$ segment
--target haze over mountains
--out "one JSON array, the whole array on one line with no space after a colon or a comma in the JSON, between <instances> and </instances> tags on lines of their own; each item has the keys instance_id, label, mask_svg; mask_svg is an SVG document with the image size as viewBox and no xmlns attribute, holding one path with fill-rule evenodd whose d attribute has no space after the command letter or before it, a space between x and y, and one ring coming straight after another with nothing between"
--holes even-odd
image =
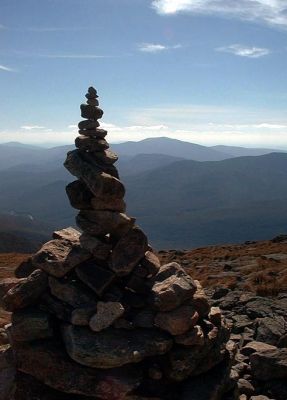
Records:
<instances>
[{"instance_id":1,"label":"haze over mountains","mask_svg":"<svg viewBox=\"0 0 287 400\"><path fill-rule=\"evenodd\" d=\"M218 243L265 239L286 231L287 217L287 153L269 149L254 149L223 146L208 147L166 138L155 138L137 142L129 142L112 145L112 149L120 156L118 167L121 177L127 188L128 213L136 216L156 248L188 248ZM52 229L74 224L74 216L76 211L71 208L65 195L65 185L72 180L62 165L67 152L74 146L61 146L48 149L16 143L0 144L0 214L0 237L9 233L11 238L25 237L34 246L35 241L46 239L50 234Z\"/></svg>"}]
</instances>

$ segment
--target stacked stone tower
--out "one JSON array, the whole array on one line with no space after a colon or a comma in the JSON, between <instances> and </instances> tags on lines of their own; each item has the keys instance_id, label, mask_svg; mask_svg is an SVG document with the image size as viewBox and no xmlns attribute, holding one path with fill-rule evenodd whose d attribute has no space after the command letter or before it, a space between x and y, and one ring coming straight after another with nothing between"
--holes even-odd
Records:
<instances>
[{"instance_id":1,"label":"stacked stone tower","mask_svg":"<svg viewBox=\"0 0 287 400\"><path fill-rule=\"evenodd\" d=\"M79 122L79 136L75 139L76 150L69 152L64 165L77 179L66 187L71 205L79 211L75 221L82 232L69 228L55 232L51 241L45 244L31 259L29 263L19 267L16 274L20 279L7 288L2 302L6 309L13 312L11 325L7 328L15 357L19 383L16 390L15 399L30 399L28 392L34 386L27 381L45 385L45 396L38 399L67 399L136 400L145 399L182 400L191 398L186 394L195 376L204 374L216 365L226 364L228 357L226 346L228 332L219 309L211 308L200 284L192 279L179 264L173 263L161 266L160 261L149 245L146 235L135 223L135 219L125 214L124 188L114 164L118 157L110 150L106 138L107 132L98 125L103 112L99 107L97 92L91 87L86 95L87 104L81 104L81 115L85 119ZM51 397L46 396L50 389Z\"/></svg>"}]
</instances>

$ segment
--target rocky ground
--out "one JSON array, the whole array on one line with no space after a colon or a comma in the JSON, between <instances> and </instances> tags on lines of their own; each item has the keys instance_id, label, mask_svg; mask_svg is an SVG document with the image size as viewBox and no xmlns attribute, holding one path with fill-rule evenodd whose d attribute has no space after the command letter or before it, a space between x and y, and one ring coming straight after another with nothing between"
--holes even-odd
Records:
<instances>
[{"instance_id":1,"label":"rocky ground","mask_svg":"<svg viewBox=\"0 0 287 400\"><path fill-rule=\"evenodd\" d=\"M287 392L287 276L286 272L287 262L287 236L279 236L270 241L258 242L250 242L239 245L228 245L180 251L176 250L162 251L158 252L163 264L174 261L183 265L193 278L202 282L213 306L219 306L231 330L231 339L236 345L237 349L236 360L232 370L232 378L237 387L234 395L233 389L225 400L237 399L244 400L287 400ZM15 267L27 258L27 254L0 254L0 279L12 277ZM195 399L216 399L220 397L211 397L206 381L198 383L198 388L205 389L205 395L202 391ZM0 309L0 329L9 321L9 314ZM7 339L4 330L0 330L0 344L5 345Z\"/></svg>"}]
</instances>

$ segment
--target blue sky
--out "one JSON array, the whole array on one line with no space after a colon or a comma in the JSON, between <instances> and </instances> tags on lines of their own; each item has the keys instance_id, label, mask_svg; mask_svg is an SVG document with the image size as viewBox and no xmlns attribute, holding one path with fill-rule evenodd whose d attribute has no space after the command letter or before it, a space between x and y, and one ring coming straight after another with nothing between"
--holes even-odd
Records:
<instances>
[{"instance_id":1,"label":"blue sky","mask_svg":"<svg viewBox=\"0 0 287 400\"><path fill-rule=\"evenodd\" d=\"M287 0L42 0L2 0L0 4L0 83L1 87L0 106L0 142L15 140L28 143L71 143L77 132L75 126L80 118L79 105L84 99L86 88L91 85L97 87L104 112L103 126L108 128L110 141L140 140L147 137L166 136L207 145L222 144L280 148L287 148Z\"/></svg>"}]
</instances>

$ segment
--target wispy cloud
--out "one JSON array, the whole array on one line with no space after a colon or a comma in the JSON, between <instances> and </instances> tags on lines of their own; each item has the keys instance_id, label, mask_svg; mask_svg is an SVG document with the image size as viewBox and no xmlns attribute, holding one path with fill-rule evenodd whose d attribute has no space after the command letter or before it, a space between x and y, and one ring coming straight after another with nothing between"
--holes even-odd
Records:
<instances>
[{"instance_id":1,"label":"wispy cloud","mask_svg":"<svg viewBox=\"0 0 287 400\"><path fill-rule=\"evenodd\" d=\"M38 33L45 32L68 32L88 30L92 29L93 28L83 27L26 27L28 28L23 28L23 30L33 32L40 32Z\"/></svg>"},{"instance_id":2,"label":"wispy cloud","mask_svg":"<svg viewBox=\"0 0 287 400\"><path fill-rule=\"evenodd\" d=\"M25 126L21 126L21 129L28 131L33 130L45 129L45 127L44 126L34 125L23 125Z\"/></svg>"},{"instance_id":3,"label":"wispy cloud","mask_svg":"<svg viewBox=\"0 0 287 400\"><path fill-rule=\"evenodd\" d=\"M165 51L174 49L178 49L182 47L182 45L178 44L177 45L169 46L161 44L149 43L143 43L138 45L138 50L142 52L151 53L157 53Z\"/></svg>"},{"instance_id":4,"label":"wispy cloud","mask_svg":"<svg viewBox=\"0 0 287 400\"><path fill-rule=\"evenodd\" d=\"M108 58L112 58L113 56L102 55L90 54L39 54L39 57L55 59L97 59Z\"/></svg>"},{"instance_id":5,"label":"wispy cloud","mask_svg":"<svg viewBox=\"0 0 287 400\"><path fill-rule=\"evenodd\" d=\"M196 14L215 14L238 18L243 20L263 22L271 25L287 27L287 0L215 0L153 0L152 3L153 8L160 14L176 14L182 12L188 12Z\"/></svg>"},{"instance_id":6,"label":"wispy cloud","mask_svg":"<svg viewBox=\"0 0 287 400\"><path fill-rule=\"evenodd\" d=\"M15 70L7 66L1 65L0 66L0 70L8 72L15 72Z\"/></svg>"},{"instance_id":7,"label":"wispy cloud","mask_svg":"<svg viewBox=\"0 0 287 400\"><path fill-rule=\"evenodd\" d=\"M216 51L229 53L237 56L251 58L259 58L267 55L271 52L269 49L265 48L240 45L241 44L233 44L228 46L216 48Z\"/></svg>"},{"instance_id":8,"label":"wispy cloud","mask_svg":"<svg viewBox=\"0 0 287 400\"><path fill-rule=\"evenodd\" d=\"M16 56L24 58L25 57L41 58L58 59L98 59L111 58L118 57L120 56L114 55L103 55L88 53L70 53L60 52L56 53L34 52L28 52L20 50L14 50L10 53Z\"/></svg>"}]
</instances>

